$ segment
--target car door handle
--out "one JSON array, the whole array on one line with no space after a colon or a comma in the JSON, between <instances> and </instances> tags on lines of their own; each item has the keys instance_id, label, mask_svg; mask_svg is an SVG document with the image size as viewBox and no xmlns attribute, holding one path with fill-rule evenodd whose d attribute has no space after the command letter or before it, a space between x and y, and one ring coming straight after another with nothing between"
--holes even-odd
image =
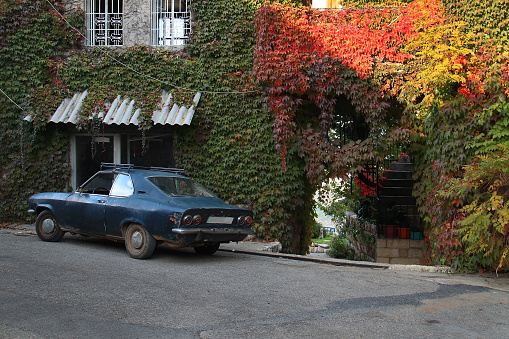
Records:
<instances>
[{"instance_id":1,"label":"car door handle","mask_svg":"<svg viewBox=\"0 0 509 339\"><path fill-rule=\"evenodd\" d=\"M103 199L99 199L98 202L103 203L107 202Z\"/></svg>"}]
</instances>

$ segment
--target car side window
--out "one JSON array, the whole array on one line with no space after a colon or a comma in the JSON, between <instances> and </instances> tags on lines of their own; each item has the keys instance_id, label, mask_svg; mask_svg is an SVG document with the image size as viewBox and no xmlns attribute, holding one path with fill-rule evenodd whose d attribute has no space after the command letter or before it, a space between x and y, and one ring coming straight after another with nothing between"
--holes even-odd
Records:
<instances>
[{"instance_id":1,"label":"car side window","mask_svg":"<svg viewBox=\"0 0 509 339\"><path fill-rule=\"evenodd\" d=\"M126 197L131 196L134 192L134 187L131 179L129 175L123 174L118 174L112 187L110 193L111 196Z\"/></svg>"},{"instance_id":2,"label":"car side window","mask_svg":"<svg viewBox=\"0 0 509 339\"><path fill-rule=\"evenodd\" d=\"M113 173L99 173L93 177L88 181L81 187L81 192L86 193L96 194L103 195L108 195L113 182L114 177Z\"/></svg>"}]
</instances>

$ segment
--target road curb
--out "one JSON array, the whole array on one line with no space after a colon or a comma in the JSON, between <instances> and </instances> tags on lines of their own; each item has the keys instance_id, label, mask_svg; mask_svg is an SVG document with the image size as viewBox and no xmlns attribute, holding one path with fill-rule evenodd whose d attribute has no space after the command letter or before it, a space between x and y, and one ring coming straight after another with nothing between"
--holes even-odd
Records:
<instances>
[{"instance_id":1,"label":"road curb","mask_svg":"<svg viewBox=\"0 0 509 339\"><path fill-rule=\"evenodd\" d=\"M262 256L277 258L281 258L295 260L320 263L338 266L347 266L360 267L371 268L386 269L390 268L391 264L374 263L370 262L354 261L341 259L327 258L313 257L293 254L279 253L275 252L257 251L242 250L236 249L221 249L220 247L219 251L248 254Z\"/></svg>"}]
</instances>

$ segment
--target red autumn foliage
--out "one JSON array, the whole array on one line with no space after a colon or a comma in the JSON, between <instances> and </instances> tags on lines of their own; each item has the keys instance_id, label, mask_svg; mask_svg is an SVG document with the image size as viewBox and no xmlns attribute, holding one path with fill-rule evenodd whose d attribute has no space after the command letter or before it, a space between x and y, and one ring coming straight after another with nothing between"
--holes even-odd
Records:
<instances>
[{"instance_id":1,"label":"red autumn foliage","mask_svg":"<svg viewBox=\"0 0 509 339\"><path fill-rule=\"evenodd\" d=\"M400 75L393 75L381 86L373 86L372 78L376 68L382 65L397 65L413 58L411 54L401 52L405 42L419 30L442 21L439 1L414 2L406 7L347 8L343 10L314 10L307 7L292 7L287 5L269 4L261 8L257 13L255 21L257 43L254 54L254 74L257 84L264 88L268 104L275 117L273 128L277 146L283 159L283 167L287 153L287 145L293 136L301 134L307 127L298 127L294 121L304 95L320 109L319 119L323 145L327 144L326 136L335 118L334 109L337 97L344 96L351 102L359 115L363 115L366 122L374 124L384 117L389 104L386 99L403 80ZM361 148L357 143L341 150L331 148L327 153L330 159L319 159L323 162L330 161L355 164L356 160L345 160L344 157L363 157L362 152L369 155L372 151L368 143ZM301 148L302 153L310 155L312 146L302 137ZM312 169L320 166L308 163L308 175L313 177Z\"/></svg>"}]
</instances>

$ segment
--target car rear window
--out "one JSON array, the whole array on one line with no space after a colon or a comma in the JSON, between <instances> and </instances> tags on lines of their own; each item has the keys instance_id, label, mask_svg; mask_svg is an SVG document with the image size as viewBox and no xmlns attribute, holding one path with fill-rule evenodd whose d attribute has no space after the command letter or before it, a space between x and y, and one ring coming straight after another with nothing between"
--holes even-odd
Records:
<instances>
[{"instance_id":1,"label":"car rear window","mask_svg":"<svg viewBox=\"0 0 509 339\"><path fill-rule=\"evenodd\" d=\"M215 197L215 195L209 190L200 184L193 180L188 178L184 178L168 177L163 176L159 177L149 177L148 180L150 181L166 194L170 196L183 196L206 197Z\"/></svg>"}]
</instances>

